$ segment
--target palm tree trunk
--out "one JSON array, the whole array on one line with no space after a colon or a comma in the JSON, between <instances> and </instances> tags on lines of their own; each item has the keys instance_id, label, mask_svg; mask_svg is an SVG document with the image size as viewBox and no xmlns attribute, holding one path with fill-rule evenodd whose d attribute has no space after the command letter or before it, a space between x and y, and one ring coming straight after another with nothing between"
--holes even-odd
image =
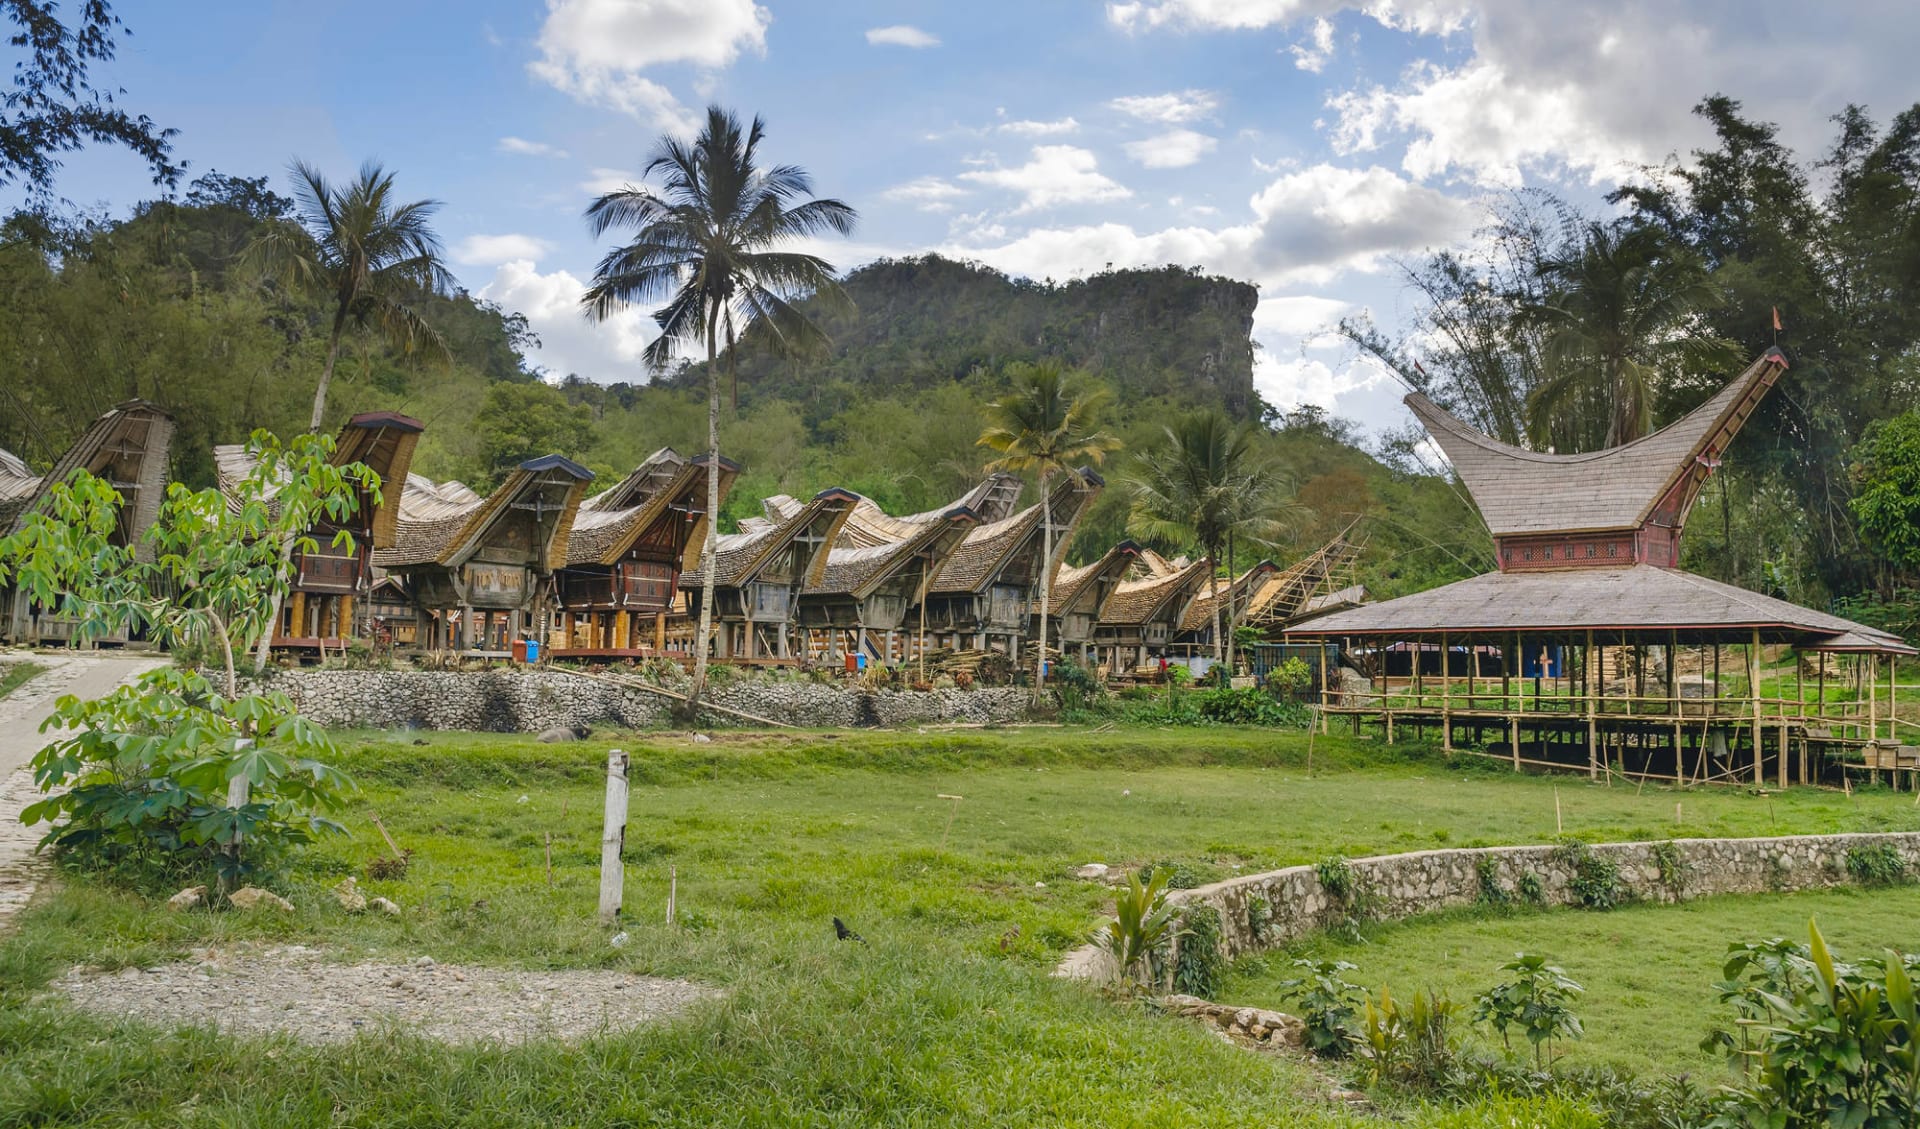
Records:
<instances>
[{"instance_id":1,"label":"palm tree trunk","mask_svg":"<svg viewBox=\"0 0 1920 1129\"><path fill-rule=\"evenodd\" d=\"M716 332L720 305L716 299L707 323L708 378L709 388L708 422L709 466L707 485L707 518L702 554L703 591L698 630L695 640L695 668L687 705L690 722L695 715L707 678L709 639L712 630L719 502L718 478L720 457L718 435L719 401L719 378L717 366Z\"/></svg>"},{"instance_id":2,"label":"palm tree trunk","mask_svg":"<svg viewBox=\"0 0 1920 1129\"><path fill-rule=\"evenodd\" d=\"M1040 501L1043 532L1043 556L1040 569L1040 616L1035 674L1034 705L1039 705L1044 691L1048 620L1050 612L1050 590L1052 541L1049 480L1044 468L1040 476Z\"/></svg>"},{"instance_id":3,"label":"palm tree trunk","mask_svg":"<svg viewBox=\"0 0 1920 1129\"><path fill-rule=\"evenodd\" d=\"M1235 673L1235 648L1233 634L1237 629L1237 596L1234 586L1235 577L1232 571L1235 560L1234 537L1230 532L1227 543L1227 555L1229 588L1228 593L1229 613L1226 617L1227 631L1225 638L1225 663L1229 678Z\"/></svg>"},{"instance_id":4,"label":"palm tree trunk","mask_svg":"<svg viewBox=\"0 0 1920 1129\"><path fill-rule=\"evenodd\" d=\"M1224 662L1224 652L1223 629L1224 619L1218 593L1217 556L1209 550L1207 563L1209 567L1209 592L1214 616L1215 636L1215 660Z\"/></svg>"},{"instance_id":5,"label":"palm tree trunk","mask_svg":"<svg viewBox=\"0 0 1920 1129\"><path fill-rule=\"evenodd\" d=\"M345 307L343 306L334 321L327 355L317 388L310 420L309 432L318 432L322 426L330 384L336 363L345 321Z\"/></svg>"}]
</instances>

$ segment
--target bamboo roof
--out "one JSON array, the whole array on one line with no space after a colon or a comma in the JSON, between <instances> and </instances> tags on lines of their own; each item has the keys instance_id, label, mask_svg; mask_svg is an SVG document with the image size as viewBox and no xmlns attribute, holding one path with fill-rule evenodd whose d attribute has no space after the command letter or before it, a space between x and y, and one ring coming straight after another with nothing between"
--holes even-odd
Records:
<instances>
[{"instance_id":1,"label":"bamboo roof","mask_svg":"<svg viewBox=\"0 0 1920 1129\"><path fill-rule=\"evenodd\" d=\"M917 531L901 540L875 545L837 545L829 550L825 569L819 582L808 586L804 593L812 595L847 595L857 599L864 599L914 561L925 557L929 563L929 575L937 575L940 567L977 521L970 509L954 506L939 519L917 522Z\"/></svg>"},{"instance_id":2,"label":"bamboo roof","mask_svg":"<svg viewBox=\"0 0 1920 1129\"><path fill-rule=\"evenodd\" d=\"M374 549L390 548L394 544L404 495L410 480L410 465L424 424L400 413L382 411L361 413L350 418L339 430L331 463L337 467L359 462L375 472L381 480L381 502L375 507L364 491L359 492L358 506L371 510L366 519ZM238 487L256 471L258 459L244 444L222 444L213 448L217 485L235 514L243 504Z\"/></svg>"},{"instance_id":3,"label":"bamboo roof","mask_svg":"<svg viewBox=\"0 0 1920 1129\"><path fill-rule=\"evenodd\" d=\"M27 467L13 456L10 470L0 480L0 535L17 530L27 514L37 507L54 485L66 481L76 470L84 469L108 482L121 495L131 513L128 524L135 553L144 557L149 552L141 538L147 528L157 519L168 476L168 455L175 424L171 415L148 401L135 399L121 403L95 419L42 478L12 473L13 468L25 473Z\"/></svg>"},{"instance_id":4,"label":"bamboo roof","mask_svg":"<svg viewBox=\"0 0 1920 1129\"><path fill-rule=\"evenodd\" d=\"M719 493L723 502L739 473L739 465L723 458L715 465L707 455L689 461L670 448L662 448L646 459L620 483L582 502L568 541L567 565L613 565L650 531L664 521L691 522L680 566L697 556L705 535L708 468L719 466Z\"/></svg>"},{"instance_id":5,"label":"bamboo roof","mask_svg":"<svg viewBox=\"0 0 1920 1129\"><path fill-rule=\"evenodd\" d=\"M1011 474L996 471L948 505L920 513L897 516L887 514L878 504L862 495L856 503L843 530L842 542L849 546L874 546L893 543L916 536L927 524L942 525L955 509L966 509L982 524L990 524L1010 516L1024 486L1022 480Z\"/></svg>"},{"instance_id":6,"label":"bamboo roof","mask_svg":"<svg viewBox=\"0 0 1920 1129\"><path fill-rule=\"evenodd\" d=\"M535 546L527 564L539 571L551 571L565 565L570 531L592 473L561 455L549 455L523 462L484 500L460 483L435 484L414 476L402 498L395 545L375 552L374 563L382 568L406 568L430 565L457 567L480 548L496 525L516 509L533 508L544 524L547 513L554 515L543 545Z\"/></svg>"},{"instance_id":7,"label":"bamboo roof","mask_svg":"<svg viewBox=\"0 0 1920 1129\"><path fill-rule=\"evenodd\" d=\"M1215 604L1224 602L1226 608L1235 610L1227 624L1230 629L1249 616L1253 605L1262 593L1274 593L1266 596L1269 603L1276 598L1279 591L1287 587L1284 581L1268 583L1269 579L1294 574L1293 568L1284 573L1272 560L1262 560L1216 591L1209 591L1209 586L1203 585L1195 598L1188 603L1180 619L1179 630L1185 632L1208 630L1213 626Z\"/></svg>"},{"instance_id":8,"label":"bamboo roof","mask_svg":"<svg viewBox=\"0 0 1920 1129\"><path fill-rule=\"evenodd\" d=\"M20 458L0 448L0 534L4 534L38 491L41 481Z\"/></svg>"},{"instance_id":9,"label":"bamboo roof","mask_svg":"<svg viewBox=\"0 0 1920 1129\"><path fill-rule=\"evenodd\" d=\"M1616 568L1494 572L1394 600L1333 612L1288 629L1288 634L1309 637L1370 636L1409 638L1448 632L1466 634L1556 634L1588 631L1675 633L1688 640L1744 641L1757 629L1765 640L1810 647L1850 637L1882 652L1916 653L1891 633L1675 569L1635 564Z\"/></svg>"},{"instance_id":10,"label":"bamboo roof","mask_svg":"<svg viewBox=\"0 0 1920 1129\"><path fill-rule=\"evenodd\" d=\"M1187 606L1205 585L1208 575L1208 561L1200 559L1163 573L1148 569L1146 575L1120 583L1108 599L1100 615L1099 624L1115 626L1139 626L1160 617L1163 612L1171 611L1171 620L1179 621Z\"/></svg>"},{"instance_id":11,"label":"bamboo roof","mask_svg":"<svg viewBox=\"0 0 1920 1129\"><path fill-rule=\"evenodd\" d=\"M803 586L822 583L830 549L858 495L836 488L828 488L802 504L788 505L795 500L783 495L764 500L768 514L787 514L777 520L767 518L742 520L740 532L717 536L713 583L717 587L741 587L754 581L782 550L798 544L805 552L799 564ZM685 570L691 574L699 563L696 552Z\"/></svg>"},{"instance_id":12,"label":"bamboo roof","mask_svg":"<svg viewBox=\"0 0 1920 1129\"><path fill-rule=\"evenodd\" d=\"M1488 527L1495 536L1635 529L1646 523L1660 502L1691 475L1695 490L1786 362L1784 355L1773 348L1701 406L1671 424L1634 442L1589 453L1566 455L1537 452L1506 444L1480 433L1416 391L1404 401L1423 423L1472 495ZM1684 508L1672 522L1684 522Z\"/></svg>"},{"instance_id":13,"label":"bamboo roof","mask_svg":"<svg viewBox=\"0 0 1920 1129\"><path fill-rule=\"evenodd\" d=\"M997 580L1016 555L1042 536L1041 507L1037 504L995 522L980 525L970 532L953 554L934 585L934 591L946 593L978 592ZM1054 557L1043 566L1056 568L1079 521L1105 483L1093 470L1085 468L1063 476L1050 494ZM1018 579L1018 584L1037 584L1038 572Z\"/></svg>"},{"instance_id":14,"label":"bamboo roof","mask_svg":"<svg viewBox=\"0 0 1920 1129\"><path fill-rule=\"evenodd\" d=\"M1139 559L1143 547L1128 538L1116 544L1098 559L1083 566L1062 566L1056 576L1050 592L1051 613L1055 615L1074 613L1091 614L1097 618L1117 586L1124 581Z\"/></svg>"}]
</instances>

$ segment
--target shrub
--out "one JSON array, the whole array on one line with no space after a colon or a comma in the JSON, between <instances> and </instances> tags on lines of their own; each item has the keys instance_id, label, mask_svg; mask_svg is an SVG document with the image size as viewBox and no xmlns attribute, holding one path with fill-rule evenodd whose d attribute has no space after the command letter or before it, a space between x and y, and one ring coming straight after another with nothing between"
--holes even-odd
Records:
<instances>
[{"instance_id":1,"label":"shrub","mask_svg":"<svg viewBox=\"0 0 1920 1129\"><path fill-rule=\"evenodd\" d=\"M1288 658L1271 670L1267 677L1268 685L1275 693L1298 702L1310 690L1312 683L1312 668L1298 656Z\"/></svg>"},{"instance_id":2,"label":"shrub","mask_svg":"<svg viewBox=\"0 0 1920 1129\"><path fill-rule=\"evenodd\" d=\"M1500 1035L1504 1046L1511 1052L1510 1032L1517 1029L1533 1047L1536 1066L1544 1066L1558 1038L1579 1039L1584 1029L1569 1004L1584 988L1566 976L1562 969L1545 963L1545 958L1518 952L1514 960L1502 965L1500 970L1514 974L1512 979L1494 986L1477 997L1472 1021L1491 1025Z\"/></svg>"},{"instance_id":3,"label":"shrub","mask_svg":"<svg viewBox=\"0 0 1920 1129\"><path fill-rule=\"evenodd\" d=\"M1442 1085L1454 1066L1454 1050L1451 1029L1460 1008L1444 995L1417 992L1406 1005L1394 1000L1387 986L1382 986L1378 997L1363 1000L1359 1041L1369 1086L1395 1081L1425 1090Z\"/></svg>"},{"instance_id":4,"label":"shrub","mask_svg":"<svg viewBox=\"0 0 1920 1129\"><path fill-rule=\"evenodd\" d=\"M1677 898L1683 894L1688 865L1680 853L1678 846L1673 841L1664 841L1653 844L1651 850L1658 874L1659 882Z\"/></svg>"},{"instance_id":5,"label":"shrub","mask_svg":"<svg viewBox=\"0 0 1920 1129\"><path fill-rule=\"evenodd\" d=\"M1479 886L1479 898L1484 903L1493 906L1504 906L1511 903L1513 895L1499 884L1499 864L1496 856L1489 854L1482 854L1476 859L1475 868Z\"/></svg>"},{"instance_id":6,"label":"shrub","mask_svg":"<svg viewBox=\"0 0 1920 1129\"><path fill-rule=\"evenodd\" d=\"M1249 932L1256 942L1263 941L1273 918L1272 903L1267 899L1256 894L1247 901L1247 923Z\"/></svg>"},{"instance_id":7,"label":"shrub","mask_svg":"<svg viewBox=\"0 0 1920 1129\"><path fill-rule=\"evenodd\" d=\"M1145 867L1140 871L1144 880L1163 876L1166 889L1192 889L1209 884L1217 879L1217 872L1212 868L1185 860L1162 859Z\"/></svg>"},{"instance_id":8,"label":"shrub","mask_svg":"<svg viewBox=\"0 0 1920 1129\"><path fill-rule=\"evenodd\" d=\"M1357 967L1345 961L1298 959L1292 965L1302 970L1302 975L1282 982L1279 987L1283 997L1297 1004L1304 1027L1304 1041L1308 1050L1325 1057L1345 1057L1354 1049L1357 1037L1354 1028L1355 1018L1365 997L1361 989L1344 978L1343 974Z\"/></svg>"},{"instance_id":9,"label":"shrub","mask_svg":"<svg viewBox=\"0 0 1920 1129\"><path fill-rule=\"evenodd\" d=\"M1905 879L1907 871L1906 860L1891 843L1879 842L1848 848L1845 858L1847 870L1858 883L1870 886L1883 886L1897 884Z\"/></svg>"},{"instance_id":10,"label":"shrub","mask_svg":"<svg viewBox=\"0 0 1920 1129\"><path fill-rule=\"evenodd\" d=\"M1140 874L1129 874L1127 887L1116 895L1114 917L1094 934L1094 942L1112 957L1122 979L1137 981L1139 973L1147 969L1150 955L1169 939L1175 927L1175 909L1167 903L1167 876L1163 873L1151 876L1143 885Z\"/></svg>"},{"instance_id":11,"label":"shrub","mask_svg":"<svg viewBox=\"0 0 1920 1129\"><path fill-rule=\"evenodd\" d=\"M1764 1029L1777 1020L1776 1004L1795 998L1816 973L1808 948L1776 937L1767 941L1730 944L1723 968L1723 980L1715 985L1718 1001L1735 1011L1733 1028L1712 1028L1700 1042L1701 1050L1722 1052L1738 1063L1744 1073L1750 1065Z\"/></svg>"},{"instance_id":12,"label":"shrub","mask_svg":"<svg viewBox=\"0 0 1920 1129\"><path fill-rule=\"evenodd\" d=\"M1529 869L1522 872L1516 882L1516 893L1529 904L1539 906L1545 904L1545 889L1543 881L1537 872Z\"/></svg>"},{"instance_id":13,"label":"shrub","mask_svg":"<svg viewBox=\"0 0 1920 1129\"><path fill-rule=\"evenodd\" d=\"M203 675L175 668L160 668L96 701L62 698L51 719L70 733L41 750L31 763L42 790L68 789L28 807L20 817L26 824L53 823L41 842L75 861L126 871L137 880L171 879L207 867L228 884L255 874L284 847L342 827L318 814L339 810L351 780L316 758L336 752L324 733L299 716L283 694L220 696ZM230 782L244 777L248 785L246 801L230 806Z\"/></svg>"},{"instance_id":14,"label":"shrub","mask_svg":"<svg viewBox=\"0 0 1920 1129\"><path fill-rule=\"evenodd\" d=\"M1184 908L1180 918L1179 941L1173 971L1173 983L1176 991L1205 998L1212 996L1218 987L1227 963L1221 954L1221 922L1217 910L1208 905L1193 905Z\"/></svg>"},{"instance_id":15,"label":"shrub","mask_svg":"<svg viewBox=\"0 0 1920 1129\"><path fill-rule=\"evenodd\" d=\"M1050 664L1049 684L1057 693L1063 712L1083 712L1106 695L1106 686L1087 666L1071 658L1063 658Z\"/></svg>"},{"instance_id":16,"label":"shrub","mask_svg":"<svg viewBox=\"0 0 1920 1129\"><path fill-rule=\"evenodd\" d=\"M1572 870L1569 887L1584 908L1609 911L1625 900L1626 891L1620 879L1618 864L1610 858L1594 854L1586 844L1574 839L1567 839L1555 850L1555 858Z\"/></svg>"}]
</instances>

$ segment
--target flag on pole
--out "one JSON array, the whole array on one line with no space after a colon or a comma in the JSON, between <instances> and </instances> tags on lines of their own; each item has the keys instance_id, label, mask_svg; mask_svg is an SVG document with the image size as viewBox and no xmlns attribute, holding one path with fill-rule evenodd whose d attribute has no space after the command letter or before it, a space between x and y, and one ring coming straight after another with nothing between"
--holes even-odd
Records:
<instances>
[{"instance_id":1,"label":"flag on pole","mask_svg":"<svg viewBox=\"0 0 1920 1129\"><path fill-rule=\"evenodd\" d=\"M1780 315L1777 306L1772 307L1772 328L1776 333L1781 331L1783 327Z\"/></svg>"}]
</instances>

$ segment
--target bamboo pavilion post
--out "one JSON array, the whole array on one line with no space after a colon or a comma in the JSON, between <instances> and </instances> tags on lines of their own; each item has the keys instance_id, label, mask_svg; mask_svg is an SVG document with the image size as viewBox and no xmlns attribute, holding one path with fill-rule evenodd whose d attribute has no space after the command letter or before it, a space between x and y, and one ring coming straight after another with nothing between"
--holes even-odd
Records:
<instances>
[{"instance_id":1,"label":"bamboo pavilion post","mask_svg":"<svg viewBox=\"0 0 1920 1129\"><path fill-rule=\"evenodd\" d=\"M1752 712L1751 727L1753 745L1752 782L1757 786L1763 782L1760 683L1760 634L1758 628L1753 628L1748 646L1749 691L1750 707Z\"/></svg>"},{"instance_id":2,"label":"bamboo pavilion post","mask_svg":"<svg viewBox=\"0 0 1920 1129\"><path fill-rule=\"evenodd\" d=\"M1450 648L1448 632L1441 632L1440 655L1442 685L1441 692L1441 705L1443 736L1443 752L1452 753Z\"/></svg>"},{"instance_id":3,"label":"bamboo pavilion post","mask_svg":"<svg viewBox=\"0 0 1920 1129\"><path fill-rule=\"evenodd\" d=\"M1587 630L1582 657L1581 691L1584 700L1587 723L1588 747L1588 767L1590 780L1598 778L1597 722L1594 708L1594 698L1588 686L1591 677L1592 657L1594 645L1593 631Z\"/></svg>"},{"instance_id":4,"label":"bamboo pavilion post","mask_svg":"<svg viewBox=\"0 0 1920 1129\"><path fill-rule=\"evenodd\" d=\"M1666 649L1666 685L1667 711L1672 721L1676 784L1684 783L1684 775L1682 730L1680 717L1682 712L1678 696L1678 654L1677 631L1670 630L1669 642Z\"/></svg>"},{"instance_id":5,"label":"bamboo pavilion post","mask_svg":"<svg viewBox=\"0 0 1920 1129\"><path fill-rule=\"evenodd\" d=\"M1869 744L1878 740L1877 682L1879 659L1878 653L1868 656L1868 666L1866 679L1868 691L1868 722L1866 736Z\"/></svg>"}]
</instances>

